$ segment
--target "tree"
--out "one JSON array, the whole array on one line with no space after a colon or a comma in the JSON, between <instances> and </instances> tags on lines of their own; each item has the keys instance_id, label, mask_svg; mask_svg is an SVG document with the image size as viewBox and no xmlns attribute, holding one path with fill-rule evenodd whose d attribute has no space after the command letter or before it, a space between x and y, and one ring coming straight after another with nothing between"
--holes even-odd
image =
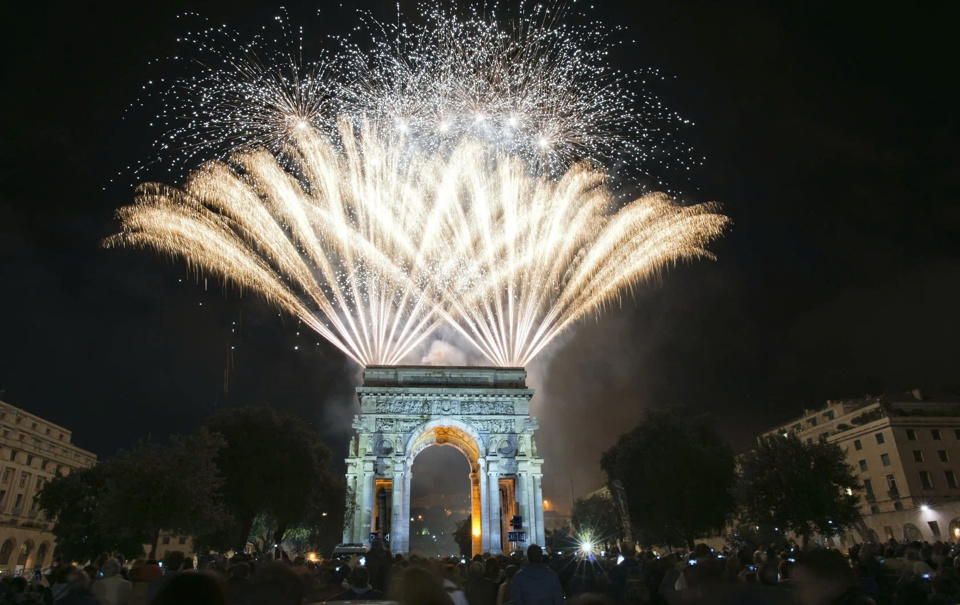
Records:
<instances>
[{"instance_id":1,"label":"tree","mask_svg":"<svg viewBox=\"0 0 960 605\"><path fill-rule=\"evenodd\" d=\"M625 536L619 508L612 498L599 495L595 495L585 499L577 499L574 505L571 517L573 527L581 538L603 543L620 540Z\"/></svg>"},{"instance_id":2,"label":"tree","mask_svg":"<svg viewBox=\"0 0 960 605\"><path fill-rule=\"evenodd\" d=\"M67 560L86 561L94 558L103 552L119 553L128 558L142 556L144 540L140 534L118 533L104 529L97 511L107 489L105 468L102 464L93 467L76 470L65 476L59 475L45 485L38 498L40 508L48 518L54 519L53 533L56 537L57 549Z\"/></svg>"},{"instance_id":3,"label":"tree","mask_svg":"<svg viewBox=\"0 0 960 605\"><path fill-rule=\"evenodd\" d=\"M331 468L331 454L318 433L297 416L265 407L239 407L226 409L211 418L205 426L225 438L225 444L216 455L216 462L223 479L222 497L234 521L232 546L240 552L249 540L256 515L268 515L275 524L271 539L274 544L282 541L287 529L296 524L314 525L324 519L323 513L337 510L343 506L343 482L336 477ZM214 537L204 537L210 543Z\"/></svg>"},{"instance_id":4,"label":"tree","mask_svg":"<svg viewBox=\"0 0 960 605\"><path fill-rule=\"evenodd\" d=\"M456 523L456 527L453 536L454 540L458 545L461 556L467 557L471 556L473 544L472 515L468 515L466 518Z\"/></svg>"},{"instance_id":5,"label":"tree","mask_svg":"<svg viewBox=\"0 0 960 605\"><path fill-rule=\"evenodd\" d=\"M132 450L120 452L113 458L103 463L106 485L98 510L100 524L105 531L124 536L139 536L142 543L152 544L150 556L155 556L161 530L192 534L213 530L222 523L224 514L218 489L221 483L214 460L215 455L224 445L220 437L202 429L193 435L173 438L172 446L165 447L149 441L142 442Z\"/></svg>"},{"instance_id":6,"label":"tree","mask_svg":"<svg viewBox=\"0 0 960 605\"><path fill-rule=\"evenodd\" d=\"M696 539L718 532L723 528L734 503L730 490L735 479L735 460L732 450L717 434L706 417L691 417L677 409L665 410L646 410L640 422L634 429L620 436L616 444L602 455L601 466L608 476L608 485L618 481L622 484L631 521L637 540L644 545L684 545L692 549Z\"/></svg>"},{"instance_id":7,"label":"tree","mask_svg":"<svg viewBox=\"0 0 960 605\"><path fill-rule=\"evenodd\" d=\"M851 526L859 519L857 491L861 486L852 469L846 462L846 455L839 445L825 442L804 443L794 434L760 437L754 448L741 457L735 492L741 518L749 524L776 531L793 532L803 539L804 546L814 533L834 535Z\"/></svg>"}]
</instances>

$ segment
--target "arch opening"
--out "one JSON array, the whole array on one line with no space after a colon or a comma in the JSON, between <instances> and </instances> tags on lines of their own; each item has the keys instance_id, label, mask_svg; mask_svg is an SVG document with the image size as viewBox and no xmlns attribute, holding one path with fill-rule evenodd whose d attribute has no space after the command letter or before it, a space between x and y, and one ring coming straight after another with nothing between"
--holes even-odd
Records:
<instances>
[{"instance_id":1,"label":"arch opening","mask_svg":"<svg viewBox=\"0 0 960 605\"><path fill-rule=\"evenodd\" d=\"M409 523L410 551L429 556L473 555L472 523L467 527L465 536L456 535L457 528L462 523L472 519L472 496L471 463L460 448L443 443L434 443L419 452L411 468L411 499ZM465 537L466 543L460 543Z\"/></svg>"}]
</instances>

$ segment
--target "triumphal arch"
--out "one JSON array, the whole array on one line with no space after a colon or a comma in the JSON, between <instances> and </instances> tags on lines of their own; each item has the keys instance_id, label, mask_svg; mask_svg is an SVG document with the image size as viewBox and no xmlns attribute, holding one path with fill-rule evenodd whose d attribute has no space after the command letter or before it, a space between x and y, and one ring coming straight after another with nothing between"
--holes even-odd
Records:
<instances>
[{"instance_id":1,"label":"triumphal arch","mask_svg":"<svg viewBox=\"0 0 960 605\"><path fill-rule=\"evenodd\" d=\"M522 548L531 543L543 544L544 534L541 459L537 454L533 433L538 425L529 412L529 402L535 391L527 388L524 368L413 366L368 366L364 371L364 384L357 389L361 409L353 422L358 435L352 439L347 464L348 499L343 538L344 543L366 542L372 533L388 539L393 553L409 553L410 487L414 458L426 448L435 445L454 447L463 453L469 462L472 491L473 553L506 553L513 545L507 542L512 517L521 516L525 541L515 545Z\"/></svg>"}]
</instances>

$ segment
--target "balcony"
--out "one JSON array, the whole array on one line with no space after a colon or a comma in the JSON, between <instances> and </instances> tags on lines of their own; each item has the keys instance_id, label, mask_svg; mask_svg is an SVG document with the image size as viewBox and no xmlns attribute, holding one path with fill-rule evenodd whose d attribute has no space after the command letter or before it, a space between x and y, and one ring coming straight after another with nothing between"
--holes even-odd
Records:
<instances>
[{"instance_id":1,"label":"balcony","mask_svg":"<svg viewBox=\"0 0 960 605\"><path fill-rule=\"evenodd\" d=\"M899 488L894 488L887 491L889 498L894 499L899 499L900 497L900 493L898 489Z\"/></svg>"}]
</instances>

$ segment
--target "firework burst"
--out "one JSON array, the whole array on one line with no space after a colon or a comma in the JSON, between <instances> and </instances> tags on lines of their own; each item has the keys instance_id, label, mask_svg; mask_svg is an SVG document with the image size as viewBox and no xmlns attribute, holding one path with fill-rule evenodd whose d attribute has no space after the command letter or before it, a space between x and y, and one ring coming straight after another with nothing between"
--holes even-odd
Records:
<instances>
[{"instance_id":1,"label":"firework burst","mask_svg":"<svg viewBox=\"0 0 960 605\"><path fill-rule=\"evenodd\" d=\"M285 12L249 42L225 26L207 25L180 38L181 52L171 58L175 64L185 63L186 77L153 81L146 94L158 98L161 109L152 122L161 131L156 143L159 158L168 158L173 172L210 159L226 159L232 153L258 147L277 152L308 126L335 135L338 116L349 116L356 126L367 122L403 134L407 153L451 152L465 138L524 159L532 173L558 176L578 161L661 185L661 176L699 163L679 140L678 131L689 122L663 106L647 84L663 78L653 69L626 74L611 67L609 54L626 41L618 39L619 30L548 4L501 11L496 4L483 8L438 8L423 4L411 20L399 14L396 23L379 22L366 14L353 37L326 39L328 52L305 60L302 28L293 26Z\"/></svg>"},{"instance_id":2,"label":"firework burst","mask_svg":"<svg viewBox=\"0 0 960 605\"><path fill-rule=\"evenodd\" d=\"M361 364L396 364L439 325L447 323L468 339L490 362L500 365L524 365L571 324L677 260L708 256L705 245L720 234L727 220L711 205L680 207L663 194L648 194L620 208L604 184L604 174L581 162L554 179L531 175L522 159L492 151L486 144L465 138L450 153L408 154L397 133L382 133L372 126L356 132L350 120L343 120L335 140L309 128L298 131L282 162L264 150L239 153L229 163L215 162L194 173L181 190L154 184L141 187L136 204L119 210L124 232L106 241L108 245L145 246L186 259L189 265L254 291L300 319Z\"/></svg>"},{"instance_id":3,"label":"firework burst","mask_svg":"<svg viewBox=\"0 0 960 605\"><path fill-rule=\"evenodd\" d=\"M400 19L394 24L366 18L362 30L368 39L346 47L346 71L359 76L341 90L342 111L357 118L374 118L384 127L404 132L408 143L427 153L454 148L465 136L524 159L534 171L557 176L579 160L649 177L674 166L686 167L695 162L675 137L677 130L688 121L669 111L643 83L662 77L654 70L626 74L611 67L609 56L617 45L618 28L591 21L570 19L557 4L522 5L511 15L497 7L454 9L422 5L418 23Z\"/></svg>"},{"instance_id":4,"label":"firework burst","mask_svg":"<svg viewBox=\"0 0 960 605\"><path fill-rule=\"evenodd\" d=\"M169 161L169 168L173 173L212 159L226 159L235 152L259 148L278 153L301 131L311 128L330 131L335 127L337 97L340 87L331 59L322 54L308 61L303 58L303 29L294 27L284 11L257 35L246 41L236 32L225 26L215 26L193 13L184 14L184 18L201 21L204 26L177 39L179 53L158 63L172 64L175 72L181 63L188 75L170 80L157 80L144 87L146 96L139 105L154 104L148 100L155 97L161 108L150 124L161 131L154 145L159 157Z\"/></svg>"}]
</instances>

